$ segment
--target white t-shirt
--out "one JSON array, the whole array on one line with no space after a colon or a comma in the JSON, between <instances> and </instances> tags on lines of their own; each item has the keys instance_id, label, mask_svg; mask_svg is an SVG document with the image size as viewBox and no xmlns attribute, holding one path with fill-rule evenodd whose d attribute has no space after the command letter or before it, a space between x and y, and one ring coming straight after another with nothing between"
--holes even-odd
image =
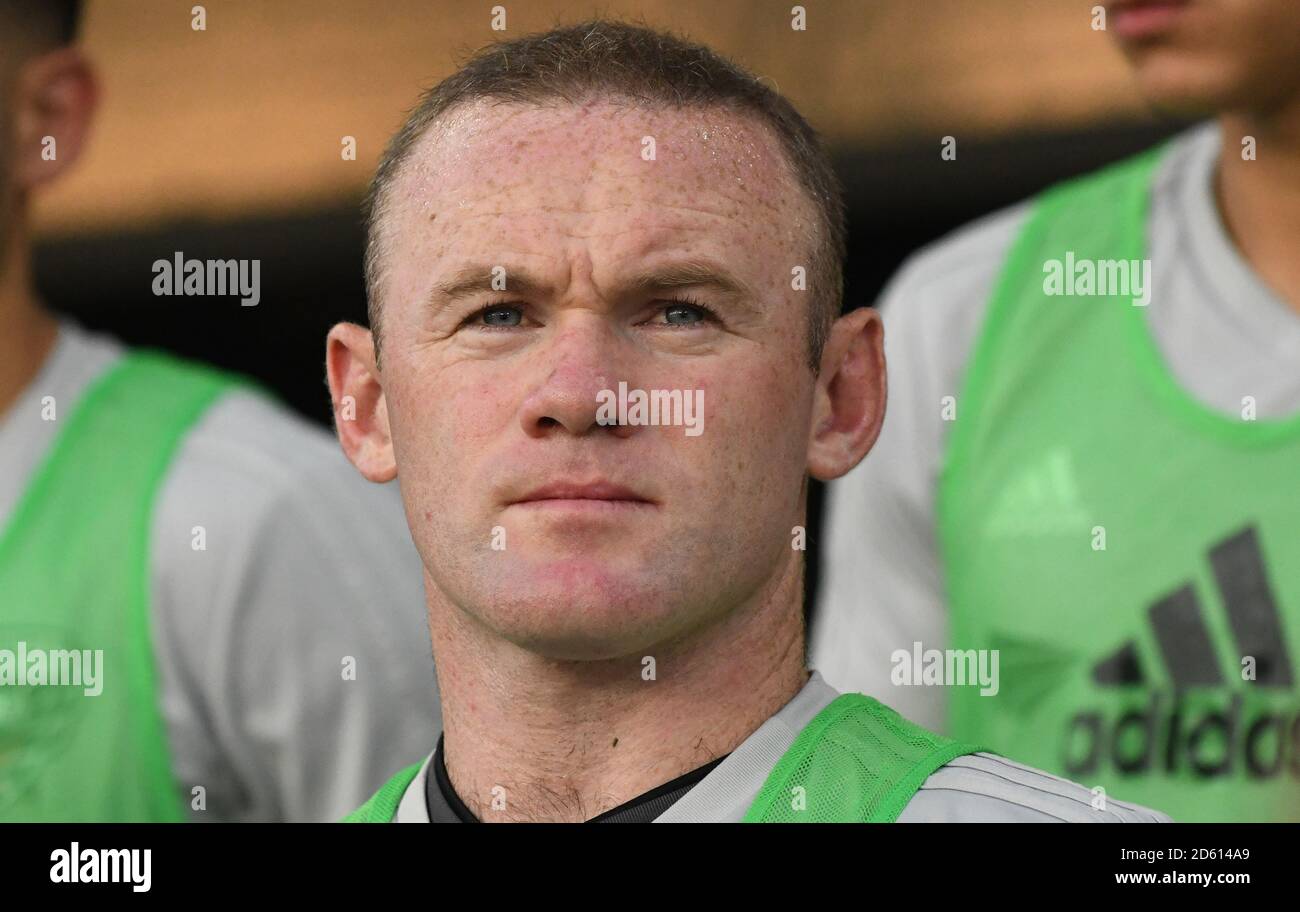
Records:
<instances>
[{"instance_id":1,"label":"white t-shirt","mask_svg":"<svg viewBox=\"0 0 1300 912\"><path fill-rule=\"evenodd\" d=\"M441 726L418 554L409 536L396 486L368 484L346 460L333 437L265 397L242 391L227 393L187 432L161 486L152 521L150 615L162 710L176 782L186 807L192 807L195 787L203 787L207 810L190 810L194 820L253 821L335 821L367 799L409 757L423 752ZM60 422L42 420L43 397L53 396L59 417L70 414L86 388L124 355L123 345L64 321L54 348L34 380L0 419L0 523L7 519L60 430ZM192 549L194 526L204 526L206 550ZM355 681L344 678L345 656L355 660Z\"/></svg>"}]
</instances>

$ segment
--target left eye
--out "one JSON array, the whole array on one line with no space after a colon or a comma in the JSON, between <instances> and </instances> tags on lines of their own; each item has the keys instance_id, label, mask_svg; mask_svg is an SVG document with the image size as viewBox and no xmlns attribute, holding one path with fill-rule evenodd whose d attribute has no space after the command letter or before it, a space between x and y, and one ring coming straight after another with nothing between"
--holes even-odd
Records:
<instances>
[{"instance_id":1,"label":"left eye","mask_svg":"<svg viewBox=\"0 0 1300 912\"><path fill-rule=\"evenodd\" d=\"M703 322L707 319L707 311L699 306L683 302L679 302L667 305L663 311L666 324L673 325L690 325Z\"/></svg>"},{"instance_id":2,"label":"left eye","mask_svg":"<svg viewBox=\"0 0 1300 912\"><path fill-rule=\"evenodd\" d=\"M522 321L522 315L517 307L506 305L495 305L483 310L478 314L483 324L489 326L518 326Z\"/></svg>"}]
</instances>

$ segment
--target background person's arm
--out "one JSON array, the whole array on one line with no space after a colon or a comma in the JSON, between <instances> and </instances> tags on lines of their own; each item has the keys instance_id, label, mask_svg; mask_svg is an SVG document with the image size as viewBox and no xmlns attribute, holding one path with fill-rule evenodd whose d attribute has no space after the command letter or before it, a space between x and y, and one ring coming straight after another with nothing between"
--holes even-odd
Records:
<instances>
[{"instance_id":1,"label":"background person's arm","mask_svg":"<svg viewBox=\"0 0 1300 912\"><path fill-rule=\"evenodd\" d=\"M208 810L190 813L197 820L331 821L354 809L395 771L426 754L441 724L418 557L411 542L395 486L370 485L354 473L329 435L258 397L234 393L217 404L185 441L164 486L155 512L152 621L164 712L175 775L188 803L192 786L205 786ZM205 529L206 551L192 550L193 526ZM356 658L356 680L343 680L343 656Z\"/></svg>"}]
</instances>

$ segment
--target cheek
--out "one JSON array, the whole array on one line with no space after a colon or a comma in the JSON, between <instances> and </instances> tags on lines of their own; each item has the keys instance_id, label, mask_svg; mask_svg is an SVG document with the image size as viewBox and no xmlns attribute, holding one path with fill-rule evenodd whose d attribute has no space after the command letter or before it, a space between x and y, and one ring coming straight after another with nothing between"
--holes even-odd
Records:
<instances>
[{"instance_id":1,"label":"cheek","mask_svg":"<svg viewBox=\"0 0 1300 912\"><path fill-rule=\"evenodd\" d=\"M499 439L503 429L517 419L518 408L516 398L507 387L509 380L500 367L483 365L460 365L455 369L458 375L455 383L439 382L434 388L439 389L440 439L446 442L454 452L466 456L474 454L484 448L489 440Z\"/></svg>"},{"instance_id":2,"label":"cheek","mask_svg":"<svg viewBox=\"0 0 1300 912\"><path fill-rule=\"evenodd\" d=\"M732 402L728 411L744 424L736 430L766 442L759 450L786 450L790 440L799 440L799 449L803 449L805 433L800 420L806 416L812 381L800 346L784 346L772 352L772 356L750 359L734 364L727 376Z\"/></svg>"},{"instance_id":3,"label":"cheek","mask_svg":"<svg viewBox=\"0 0 1300 912\"><path fill-rule=\"evenodd\" d=\"M474 477L475 465L494 439L499 439L503 428L515 419L516 411L499 370L486 365L458 364L453 369L417 371L399 387L390 405L395 452L402 472L409 482L414 474L422 483L453 492L468 490L465 481Z\"/></svg>"},{"instance_id":4,"label":"cheek","mask_svg":"<svg viewBox=\"0 0 1300 912\"><path fill-rule=\"evenodd\" d=\"M693 388L704 389L704 432L698 437L678 440L678 446L697 453L698 462L708 466L710 480L721 497L749 498L789 488L788 479L805 473L807 407L801 404L807 397L800 385L811 383L785 365L749 358L725 364L722 369L695 379Z\"/></svg>"}]
</instances>

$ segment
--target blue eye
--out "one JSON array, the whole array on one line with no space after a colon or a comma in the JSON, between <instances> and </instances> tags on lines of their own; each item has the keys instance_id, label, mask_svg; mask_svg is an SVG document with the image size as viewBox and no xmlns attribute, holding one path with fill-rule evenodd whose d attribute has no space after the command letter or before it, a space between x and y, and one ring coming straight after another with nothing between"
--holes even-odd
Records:
<instances>
[{"instance_id":1,"label":"blue eye","mask_svg":"<svg viewBox=\"0 0 1300 912\"><path fill-rule=\"evenodd\" d=\"M500 327L519 326L522 320L522 314L518 308L510 306L496 305L484 309L479 315L482 320L482 325Z\"/></svg>"},{"instance_id":2,"label":"blue eye","mask_svg":"<svg viewBox=\"0 0 1300 912\"><path fill-rule=\"evenodd\" d=\"M678 302L667 306L664 311L665 322L671 325L692 325L703 322L707 319L706 311L699 306L683 302Z\"/></svg>"}]
</instances>

